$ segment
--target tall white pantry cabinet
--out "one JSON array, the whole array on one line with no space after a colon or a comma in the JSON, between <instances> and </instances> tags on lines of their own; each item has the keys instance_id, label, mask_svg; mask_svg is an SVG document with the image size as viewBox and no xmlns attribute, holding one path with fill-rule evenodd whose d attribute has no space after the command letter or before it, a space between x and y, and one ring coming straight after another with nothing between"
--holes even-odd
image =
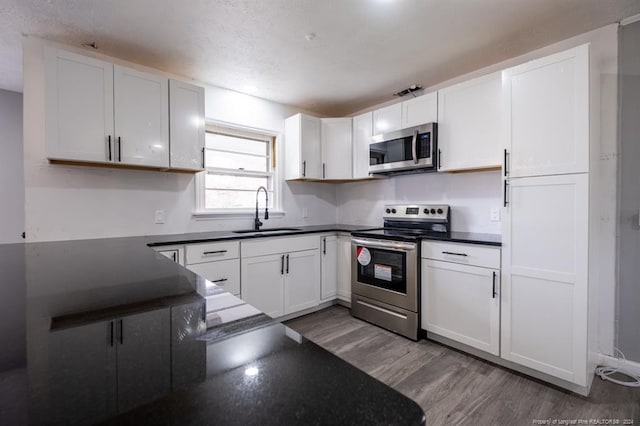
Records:
<instances>
[{"instance_id":1,"label":"tall white pantry cabinet","mask_svg":"<svg viewBox=\"0 0 640 426\"><path fill-rule=\"evenodd\" d=\"M589 175L590 121L589 44L578 47L503 71L503 129L504 153L503 176L504 193L501 314L501 356L505 359L560 379L588 391L592 378L594 365L590 362L588 335L589 313L589 284L595 277L589 277L589 246L591 239L589 222L598 216L590 211Z\"/></svg>"}]
</instances>

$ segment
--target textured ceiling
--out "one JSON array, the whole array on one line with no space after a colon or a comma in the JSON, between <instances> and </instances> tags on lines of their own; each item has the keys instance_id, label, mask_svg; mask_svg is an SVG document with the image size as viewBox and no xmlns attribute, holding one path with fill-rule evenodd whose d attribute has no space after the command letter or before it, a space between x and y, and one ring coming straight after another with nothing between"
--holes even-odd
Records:
<instances>
[{"instance_id":1,"label":"textured ceiling","mask_svg":"<svg viewBox=\"0 0 640 426\"><path fill-rule=\"evenodd\" d=\"M341 115L391 99L391 94L414 83L428 86L444 80L640 13L640 0L182 0L0 0L0 88L21 91L21 33L33 35L72 45L95 41L101 53L243 92L250 86L257 88L257 96L328 115ZM304 36L315 32L316 38L308 42Z\"/></svg>"}]
</instances>

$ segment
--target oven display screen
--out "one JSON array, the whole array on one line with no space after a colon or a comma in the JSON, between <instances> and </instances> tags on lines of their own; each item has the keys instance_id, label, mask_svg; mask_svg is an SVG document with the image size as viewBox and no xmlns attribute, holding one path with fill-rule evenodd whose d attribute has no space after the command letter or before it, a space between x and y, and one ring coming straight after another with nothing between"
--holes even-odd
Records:
<instances>
[{"instance_id":1,"label":"oven display screen","mask_svg":"<svg viewBox=\"0 0 640 426\"><path fill-rule=\"evenodd\" d=\"M406 210L405 214L410 215L415 215L419 214L419 208L417 207L408 207L410 208L406 208Z\"/></svg>"}]
</instances>

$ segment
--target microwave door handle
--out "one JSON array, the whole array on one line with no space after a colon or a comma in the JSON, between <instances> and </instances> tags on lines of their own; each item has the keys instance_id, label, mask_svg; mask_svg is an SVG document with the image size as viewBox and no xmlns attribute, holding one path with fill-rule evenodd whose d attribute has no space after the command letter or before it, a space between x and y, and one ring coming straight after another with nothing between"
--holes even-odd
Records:
<instances>
[{"instance_id":1,"label":"microwave door handle","mask_svg":"<svg viewBox=\"0 0 640 426\"><path fill-rule=\"evenodd\" d=\"M412 143L412 150L413 160L415 164L418 164L417 147L417 142L418 130L416 129L413 134Z\"/></svg>"}]
</instances>

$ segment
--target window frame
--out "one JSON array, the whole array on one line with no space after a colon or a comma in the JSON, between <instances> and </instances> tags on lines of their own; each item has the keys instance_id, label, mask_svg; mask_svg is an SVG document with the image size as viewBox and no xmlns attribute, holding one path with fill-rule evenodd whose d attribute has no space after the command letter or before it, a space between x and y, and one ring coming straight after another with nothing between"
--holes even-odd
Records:
<instances>
[{"instance_id":1,"label":"window frame","mask_svg":"<svg viewBox=\"0 0 640 426\"><path fill-rule=\"evenodd\" d=\"M270 217L283 217L287 213L282 210L282 183L280 177L280 154L278 150L281 146L279 133L269 130L240 125L211 119L205 119L205 133L217 133L244 138L260 140L271 139L270 155L273 184L273 205L269 210ZM195 210L192 215L197 219L218 218L222 217L231 218L246 218L255 216L255 207L243 208L228 208L206 209L206 176L209 171L205 170L196 174L195 179ZM237 174L241 176L251 176L252 172L248 171L245 173L233 172L228 174ZM212 171L224 173L225 169L212 169ZM255 175L264 176L264 173L258 172Z\"/></svg>"}]
</instances>

